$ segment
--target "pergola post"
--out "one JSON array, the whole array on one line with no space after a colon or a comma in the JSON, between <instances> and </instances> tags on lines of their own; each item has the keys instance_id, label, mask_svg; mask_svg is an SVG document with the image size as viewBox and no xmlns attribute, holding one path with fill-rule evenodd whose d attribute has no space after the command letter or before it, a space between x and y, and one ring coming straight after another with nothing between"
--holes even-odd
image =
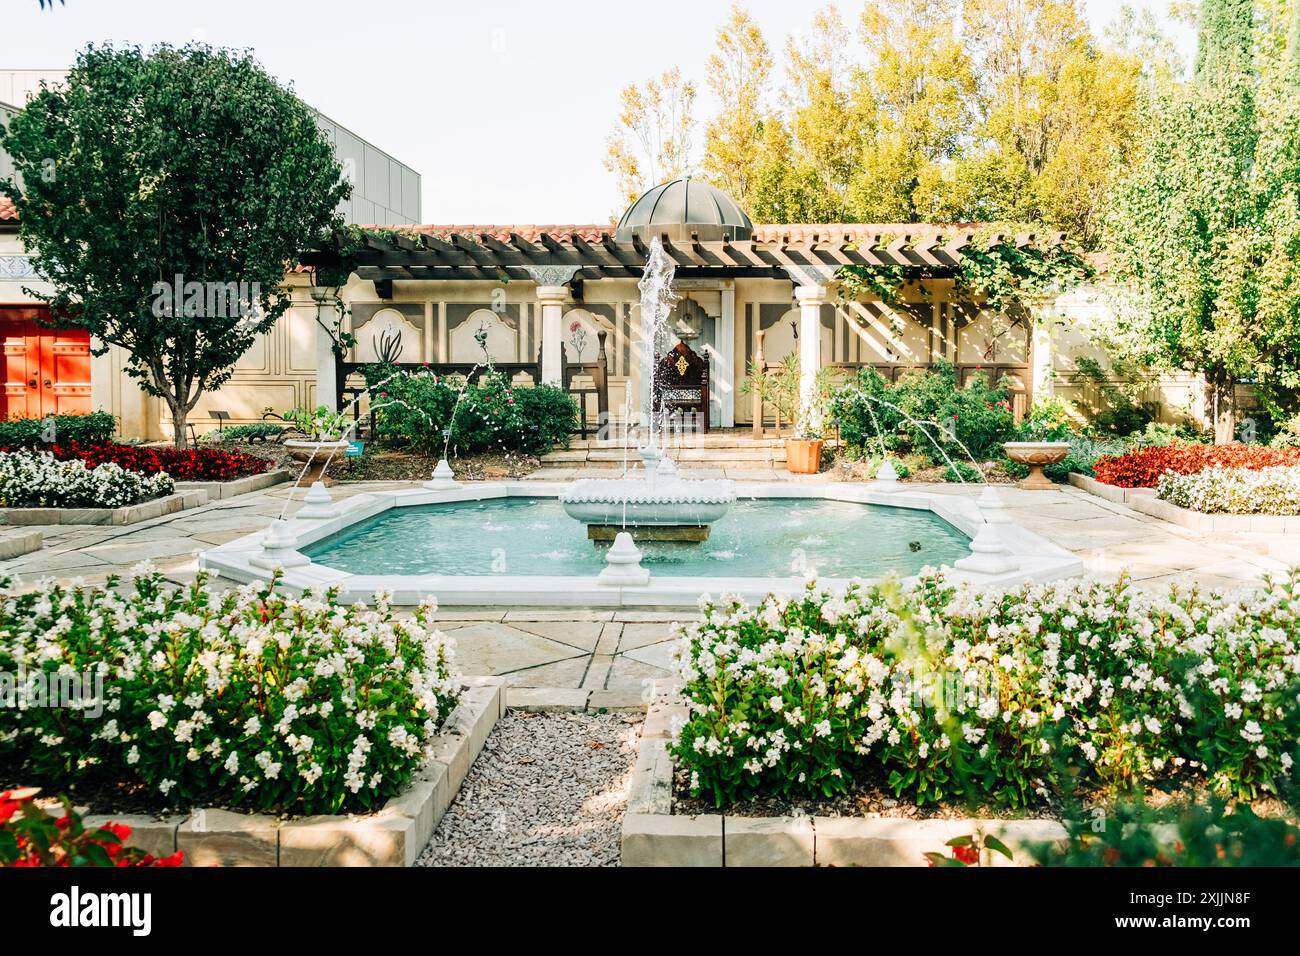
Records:
<instances>
[{"instance_id":1,"label":"pergola post","mask_svg":"<svg viewBox=\"0 0 1300 956\"><path fill-rule=\"evenodd\" d=\"M567 285L580 269L576 266L527 266L527 272L537 284L536 295L541 310L541 375L543 383L563 387L563 337L562 322L563 308L571 295Z\"/></svg>"},{"instance_id":2,"label":"pergola post","mask_svg":"<svg viewBox=\"0 0 1300 956\"><path fill-rule=\"evenodd\" d=\"M542 285L537 287L536 294L541 310L541 344L542 364L541 373L543 383L562 387L562 352L563 344L562 321L563 307L568 297L568 289L562 285Z\"/></svg>"},{"instance_id":3,"label":"pergola post","mask_svg":"<svg viewBox=\"0 0 1300 956\"><path fill-rule=\"evenodd\" d=\"M799 341L801 420L798 424L815 433L821 425L820 415L815 403L816 381L820 367L821 307L827 300L827 289L824 284L797 285L794 291L799 307Z\"/></svg>"}]
</instances>

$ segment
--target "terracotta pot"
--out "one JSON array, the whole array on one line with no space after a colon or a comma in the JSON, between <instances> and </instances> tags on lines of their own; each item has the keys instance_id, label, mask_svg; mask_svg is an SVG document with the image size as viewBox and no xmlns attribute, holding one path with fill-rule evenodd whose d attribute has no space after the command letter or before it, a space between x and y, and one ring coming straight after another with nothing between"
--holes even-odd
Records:
<instances>
[{"instance_id":1,"label":"terracotta pot","mask_svg":"<svg viewBox=\"0 0 1300 956\"><path fill-rule=\"evenodd\" d=\"M300 486L309 485L317 480L328 481L324 475L326 464L332 457L336 461L342 457L342 453L351 445L348 440L326 441L296 440L286 440L283 444L291 459L305 465L309 465L299 481Z\"/></svg>"},{"instance_id":2,"label":"terracotta pot","mask_svg":"<svg viewBox=\"0 0 1300 956\"><path fill-rule=\"evenodd\" d=\"M1054 490L1058 486L1044 475L1043 466L1056 463L1064 459L1069 452L1071 445L1067 442L1008 442L1003 444L1004 453L1014 462L1029 466L1031 473L1017 484L1020 488L1028 490Z\"/></svg>"},{"instance_id":3,"label":"terracotta pot","mask_svg":"<svg viewBox=\"0 0 1300 956\"><path fill-rule=\"evenodd\" d=\"M793 474L816 474L820 469L823 439L809 439L787 438L785 444L787 471Z\"/></svg>"}]
</instances>

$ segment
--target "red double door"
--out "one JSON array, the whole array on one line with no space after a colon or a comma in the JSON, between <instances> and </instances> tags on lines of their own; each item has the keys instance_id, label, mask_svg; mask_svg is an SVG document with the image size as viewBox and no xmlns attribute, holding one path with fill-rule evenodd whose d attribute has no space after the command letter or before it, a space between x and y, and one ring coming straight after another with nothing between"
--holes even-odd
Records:
<instances>
[{"instance_id":1,"label":"red double door","mask_svg":"<svg viewBox=\"0 0 1300 956\"><path fill-rule=\"evenodd\" d=\"M4 381L3 396L0 400L0 417L6 419L43 417L50 414L89 413L91 409L90 333L83 329L55 329L40 324L39 320L48 320L48 309L40 307L0 305L0 338L3 342L4 360Z\"/></svg>"}]
</instances>

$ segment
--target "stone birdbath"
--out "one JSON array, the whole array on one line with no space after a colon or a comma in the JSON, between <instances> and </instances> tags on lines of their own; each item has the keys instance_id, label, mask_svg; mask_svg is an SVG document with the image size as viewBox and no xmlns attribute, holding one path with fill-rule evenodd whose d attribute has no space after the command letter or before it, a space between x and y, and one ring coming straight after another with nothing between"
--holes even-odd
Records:
<instances>
[{"instance_id":1,"label":"stone birdbath","mask_svg":"<svg viewBox=\"0 0 1300 956\"><path fill-rule=\"evenodd\" d=\"M332 457L338 459L352 444L346 440L300 440L292 439L284 441L283 445L290 458L301 465L311 464L298 482L298 486L309 486L318 480L329 483L324 474L327 463Z\"/></svg>"},{"instance_id":2,"label":"stone birdbath","mask_svg":"<svg viewBox=\"0 0 1300 956\"><path fill-rule=\"evenodd\" d=\"M291 459L307 467L299 481L298 486L308 486L317 481L329 483L324 473L328 462L333 458L340 457L352 443L343 437L348 423L346 414L334 411L323 405L315 409L295 408L281 418L306 437L299 439L284 440L283 445Z\"/></svg>"},{"instance_id":3,"label":"stone birdbath","mask_svg":"<svg viewBox=\"0 0 1300 956\"><path fill-rule=\"evenodd\" d=\"M1028 490L1056 490L1056 484L1046 477L1042 470L1044 466L1062 461L1070 451L1070 442L1041 441L1005 442L1002 447L1008 458L1017 463L1030 467L1029 475L1017 483L1020 488Z\"/></svg>"}]
</instances>

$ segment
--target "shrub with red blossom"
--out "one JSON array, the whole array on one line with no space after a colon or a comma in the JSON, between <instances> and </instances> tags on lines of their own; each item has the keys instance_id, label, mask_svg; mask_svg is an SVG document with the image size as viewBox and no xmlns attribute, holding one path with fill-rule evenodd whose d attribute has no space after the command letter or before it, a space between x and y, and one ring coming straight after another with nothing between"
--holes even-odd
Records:
<instances>
[{"instance_id":1,"label":"shrub with red blossom","mask_svg":"<svg viewBox=\"0 0 1300 956\"><path fill-rule=\"evenodd\" d=\"M111 443L83 445L75 442L42 447L60 460L81 459L90 468L110 461L127 470L147 474L164 472L177 481L226 481L267 471L272 464L269 460L242 452L212 448L180 449L169 447L152 447Z\"/></svg>"},{"instance_id":2,"label":"shrub with red blossom","mask_svg":"<svg viewBox=\"0 0 1300 956\"><path fill-rule=\"evenodd\" d=\"M1217 445L1179 444L1141 448L1119 455L1101 456L1095 463L1095 477L1102 483L1125 488L1155 487L1161 475L1168 471L1185 475L1198 473L1208 468L1241 469L1256 470L1272 466L1300 464L1300 449L1272 448L1234 443Z\"/></svg>"},{"instance_id":3,"label":"shrub with red blossom","mask_svg":"<svg viewBox=\"0 0 1300 956\"><path fill-rule=\"evenodd\" d=\"M61 797L62 815L56 818L34 802L38 787L0 791L0 867L176 867L182 864L183 850L159 859L139 848L126 845L133 829L127 825L111 822L97 828L87 828L68 797Z\"/></svg>"}]
</instances>

